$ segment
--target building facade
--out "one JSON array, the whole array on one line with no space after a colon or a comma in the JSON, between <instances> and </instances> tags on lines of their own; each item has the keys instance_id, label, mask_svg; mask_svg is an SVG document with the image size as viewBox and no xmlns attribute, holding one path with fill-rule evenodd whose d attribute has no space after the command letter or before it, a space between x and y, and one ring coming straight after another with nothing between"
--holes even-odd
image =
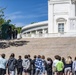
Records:
<instances>
[{"instance_id":1,"label":"building facade","mask_svg":"<svg viewBox=\"0 0 76 75\"><path fill-rule=\"evenodd\" d=\"M26 36L31 37L39 37L37 36L41 37L39 36L44 37L57 37L64 36L62 37L69 36L76 36L76 0L48 0L48 21L41 22L28 25L22 28L22 36L24 37L28 37Z\"/></svg>"},{"instance_id":2,"label":"building facade","mask_svg":"<svg viewBox=\"0 0 76 75\"><path fill-rule=\"evenodd\" d=\"M49 0L48 3L48 23L49 21L48 26L48 33L61 33L72 32L76 32L76 1L74 0Z\"/></svg>"}]
</instances>

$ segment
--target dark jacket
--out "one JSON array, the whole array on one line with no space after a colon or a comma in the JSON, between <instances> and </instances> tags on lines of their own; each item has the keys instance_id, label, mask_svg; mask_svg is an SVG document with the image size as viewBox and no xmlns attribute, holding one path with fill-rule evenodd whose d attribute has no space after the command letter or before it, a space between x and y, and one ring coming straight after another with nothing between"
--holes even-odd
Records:
<instances>
[{"instance_id":1,"label":"dark jacket","mask_svg":"<svg viewBox=\"0 0 76 75\"><path fill-rule=\"evenodd\" d=\"M22 62L23 60L22 59L18 59L17 62L17 68L24 68L22 66Z\"/></svg>"},{"instance_id":2,"label":"dark jacket","mask_svg":"<svg viewBox=\"0 0 76 75\"><path fill-rule=\"evenodd\" d=\"M9 58L7 65L9 70L12 71L14 71L17 65L17 60L14 58Z\"/></svg>"}]
</instances>

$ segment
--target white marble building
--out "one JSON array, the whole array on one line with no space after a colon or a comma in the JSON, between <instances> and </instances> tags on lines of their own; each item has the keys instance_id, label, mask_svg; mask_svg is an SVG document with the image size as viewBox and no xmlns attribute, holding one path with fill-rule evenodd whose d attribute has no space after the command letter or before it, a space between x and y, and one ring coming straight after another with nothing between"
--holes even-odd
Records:
<instances>
[{"instance_id":1,"label":"white marble building","mask_svg":"<svg viewBox=\"0 0 76 75\"><path fill-rule=\"evenodd\" d=\"M48 21L41 22L28 25L23 27L22 30L22 36L23 38L28 37L64 37L68 36L66 37L71 36L69 37L74 36L76 36L76 0L48 0Z\"/></svg>"}]
</instances>

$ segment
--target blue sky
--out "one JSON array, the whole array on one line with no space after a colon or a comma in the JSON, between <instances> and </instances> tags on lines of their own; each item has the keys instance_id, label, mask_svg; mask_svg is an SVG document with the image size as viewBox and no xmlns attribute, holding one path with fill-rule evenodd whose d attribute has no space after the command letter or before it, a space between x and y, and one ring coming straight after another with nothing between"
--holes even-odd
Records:
<instances>
[{"instance_id":1,"label":"blue sky","mask_svg":"<svg viewBox=\"0 0 76 75\"><path fill-rule=\"evenodd\" d=\"M17 26L24 26L33 22L39 22L43 21L48 20L48 0L0 0L0 7L6 7L6 9L4 10L6 18L7 19L11 19L12 22L11 23L15 24Z\"/></svg>"}]
</instances>

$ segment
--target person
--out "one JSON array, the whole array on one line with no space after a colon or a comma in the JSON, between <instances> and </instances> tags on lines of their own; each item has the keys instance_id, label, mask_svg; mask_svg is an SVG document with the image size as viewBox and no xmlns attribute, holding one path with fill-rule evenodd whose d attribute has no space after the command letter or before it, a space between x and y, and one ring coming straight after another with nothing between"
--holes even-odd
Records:
<instances>
[{"instance_id":1,"label":"person","mask_svg":"<svg viewBox=\"0 0 76 75\"><path fill-rule=\"evenodd\" d=\"M24 75L29 75L29 72L30 62L28 58L28 55L25 55L22 63L24 73L26 74Z\"/></svg>"},{"instance_id":2,"label":"person","mask_svg":"<svg viewBox=\"0 0 76 75\"><path fill-rule=\"evenodd\" d=\"M17 39L18 32L16 28L15 31L15 39Z\"/></svg>"},{"instance_id":3,"label":"person","mask_svg":"<svg viewBox=\"0 0 76 75\"><path fill-rule=\"evenodd\" d=\"M73 74L76 75L76 56L75 58L72 65Z\"/></svg>"},{"instance_id":4,"label":"person","mask_svg":"<svg viewBox=\"0 0 76 75\"><path fill-rule=\"evenodd\" d=\"M41 58L42 58L42 60L43 64L42 62L42 69L43 67L42 71L43 75L47 74L46 73L47 61L46 63L45 56L43 54Z\"/></svg>"},{"instance_id":5,"label":"person","mask_svg":"<svg viewBox=\"0 0 76 75\"><path fill-rule=\"evenodd\" d=\"M72 63L72 57L70 56L68 56L65 61L65 67L64 71L65 75L69 75L72 74L72 65L73 61Z\"/></svg>"},{"instance_id":6,"label":"person","mask_svg":"<svg viewBox=\"0 0 76 75\"><path fill-rule=\"evenodd\" d=\"M58 61L59 55L56 55L54 56L55 60L53 62L53 74L56 75L57 75L56 72L57 72L56 69L56 65L59 60Z\"/></svg>"},{"instance_id":7,"label":"person","mask_svg":"<svg viewBox=\"0 0 76 75\"><path fill-rule=\"evenodd\" d=\"M28 58L30 62L29 73L31 75L32 71L32 59L30 58L30 54L28 54Z\"/></svg>"},{"instance_id":8,"label":"person","mask_svg":"<svg viewBox=\"0 0 76 75\"><path fill-rule=\"evenodd\" d=\"M20 55L17 61L17 75L22 75L23 68L22 64L22 60L23 61L21 56Z\"/></svg>"},{"instance_id":9,"label":"person","mask_svg":"<svg viewBox=\"0 0 76 75\"><path fill-rule=\"evenodd\" d=\"M64 64L63 63L61 60L61 57L59 57L58 60L59 60L56 65L57 75L63 75Z\"/></svg>"},{"instance_id":10,"label":"person","mask_svg":"<svg viewBox=\"0 0 76 75\"><path fill-rule=\"evenodd\" d=\"M47 75L52 75L52 66L53 62L51 58L48 57L47 60Z\"/></svg>"},{"instance_id":11,"label":"person","mask_svg":"<svg viewBox=\"0 0 76 75\"><path fill-rule=\"evenodd\" d=\"M7 61L5 58L5 54L1 54L0 61L0 75L5 75L6 73Z\"/></svg>"},{"instance_id":12,"label":"person","mask_svg":"<svg viewBox=\"0 0 76 75\"><path fill-rule=\"evenodd\" d=\"M63 75L64 75L65 63L65 58L63 56L62 59L61 59L64 65L63 71Z\"/></svg>"},{"instance_id":13,"label":"person","mask_svg":"<svg viewBox=\"0 0 76 75\"><path fill-rule=\"evenodd\" d=\"M42 68L42 66L43 62L40 55L38 55L38 57L36 58L35 65L36 69L35 73L36 71L35 75L42 75L43 66Z\"/></svg>"},{"instance_id":14,"label":"person","mask_svg":"<svg viewBox=\"0 0 76 75\"><path fill-rule=\"evenodd\" d=\"M33 70L33 75L35 75L35 71L36 67L35 66L35 62L37 57L38 56L34 55L34 59L32 60Z\"/></svg>"},{"instance_id":15,"label":"person","mask_svg":"<svg viewBox=\"0 0 76 75\"><path fill-rule=\"evenodd\" d=\"M11 38L12 40L12 30L11 26L9 26L7 32L9 41Z\"/></svg>"},{"instance_id":16,"label":"person","mask_svg":"<svg viewBox=\"0 0 76 75\"><path fill-rule=\"evenodd\" d=\"M17 66L17 60L15 58L15 54L13 52L10 56L10 59L9 57L7 65L8 67L8 74L11 75L15 75L15 71Z\"/></svg>"},{"instance_id":17,"label":"person","mask_svg":"<svg viewBox=\"0 0 76 75\"><path fill-rule=\"evenodd\" d=\"M15 39L15 29L13 29L12 34L13 39Z\"/></svg>"}]
</instances>

